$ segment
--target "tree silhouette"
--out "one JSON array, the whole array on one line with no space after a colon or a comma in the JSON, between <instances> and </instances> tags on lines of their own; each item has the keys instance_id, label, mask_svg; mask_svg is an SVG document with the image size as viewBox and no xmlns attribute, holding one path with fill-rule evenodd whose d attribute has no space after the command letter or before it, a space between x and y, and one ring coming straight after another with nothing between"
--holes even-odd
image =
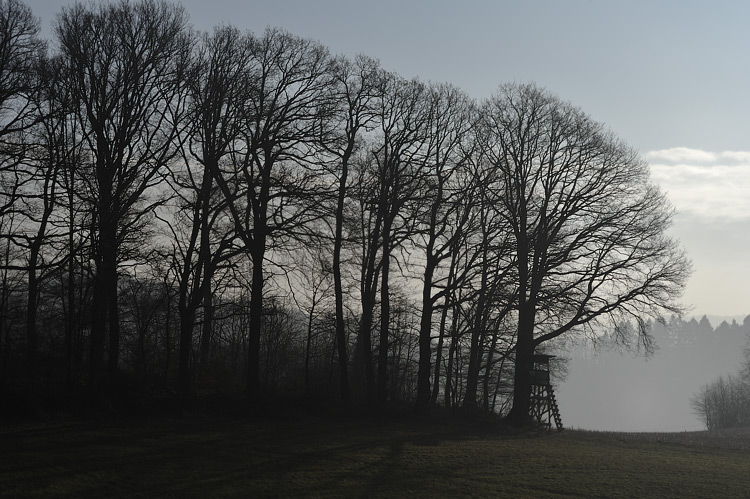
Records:
<instances>
[{"instance_id":1,"label":"tree silhouette","mask_svg":"<svg viewBox=\"0 0 750 499\"><path fill-rule=\"evenodd\" d=\"M215 177L226 199L233 222L252 262L252 275L248 346L248 362L246 394L254 399L260 391L260 344L263 321L263 291L269 250L282 251L286 243L303 239L312 222L322 216L315 208L315 192L321 189L317 178L318 174L313 167L319 146L319 125L322 116L332 111L328 88L334 84L332 60L326 49L319 44L281 31L270 29L251 43L251 57L245 76L254 83L246 102L239 139L233 144L231 164L219 167Z\"/></svg>"},{"instance_id":2,"label":"tree silhouette","mask_svg":"<svg viewBox=\"0 0 750 499\"><path fill-rule=\"evenodd\" d=\"M639 339L648 347L650 339L645 323L645 317L658 316L663 312L679 313L681 309L676 300L689 273L689 263L680 249L665 233L671 222L672 211L663 193L648 180L648 165L632 150L582 112L535 86L514 84L501 87L498 93L484 104L481 112L486 159L502 177L504 188L500 201L512 234L518 290L516 307L518 331L515 353L514 396L509 420L522 425L529 419L530 371L534 352L537 347L570 331L591 328L598 322L607 321L616 326L626 320L634 320L638 326Z\"/></svg>"},{"instance_id":3,"label":"tree silhouette","mask_svg":"<svg viewBox=\"0 0 750 499\"><path fill-rule=\"evenodd\" d=\"M185 31L187 18L183 9L162 1L144 0L136 3L122 2L91 7L79 4L63 9L58 19L56 31L71 90L76 101L76 114L92 160L78 171L87 178L91 205L95 214L94 258L96 267L93 300L90 361L92 384L95 390L102 383L105 337L109 337L108 373L114 375L119 361L118 265L122 258L122 246L128 235L146 220L159 201L145 197L160 181L165 167L176 155L175 140L183 111L184 64L189 46Z\"/></svg>"}]
</instances>

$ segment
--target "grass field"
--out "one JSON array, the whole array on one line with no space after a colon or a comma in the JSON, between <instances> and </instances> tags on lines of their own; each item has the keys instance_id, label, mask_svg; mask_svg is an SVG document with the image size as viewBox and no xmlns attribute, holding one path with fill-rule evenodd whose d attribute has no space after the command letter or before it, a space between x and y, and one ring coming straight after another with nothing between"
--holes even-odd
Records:
<instances>
[{"instance_id":1,"label":"grass field","mask_svg":"<svg viewBox=\"0 0 750 499\"><path fill-rule=\"evenodd\" d=\"M492 497L750 497L750 437L746 434L616 434L574 431L554 432L514 432L494 422L445 421L387 418L320 417L242 418L191 415L187 416L3 425L0 429L0 497Z\"/></svg>"}]
</instances>

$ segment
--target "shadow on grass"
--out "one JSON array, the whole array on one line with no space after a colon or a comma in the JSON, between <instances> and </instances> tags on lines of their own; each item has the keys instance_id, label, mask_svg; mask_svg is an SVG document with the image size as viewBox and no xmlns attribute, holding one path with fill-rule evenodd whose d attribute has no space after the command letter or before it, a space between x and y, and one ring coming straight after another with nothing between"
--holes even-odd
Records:
<instances>
[{"instance_id":1,"label":"shadow on grass","mask_svg":"<svg viewBox=\"0 0 750 499\"><path fill-rule=\"evenodd\" d=\"M457 419L428 420L397 417L341 417L315 416L283 417L220 417L215 415L193 414L187 416L28 424L0 428L0 489L10 497L189 497L239 495L257 497L314 496L338 496L355 497L396 495L410 489L420 489L425 479L439 480L456 475L456 462L462 467L480 457L470 443L497 439L527 439L540 435L514 432L497 423Z\"/></svg>"}]
</instances>

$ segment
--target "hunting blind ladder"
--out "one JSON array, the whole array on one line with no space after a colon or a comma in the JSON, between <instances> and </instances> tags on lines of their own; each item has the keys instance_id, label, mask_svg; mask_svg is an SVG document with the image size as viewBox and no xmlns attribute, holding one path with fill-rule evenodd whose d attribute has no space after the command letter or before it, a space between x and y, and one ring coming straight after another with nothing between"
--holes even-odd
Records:
<instances>
[{"instance_id":1,"label":"hunting blind ladder","mask_svg":"<svg viewBox=\"0 0 750 499\"><path fill-rule=\"evenodd\" d=\"M535 354L533 357L533 363L530 374L530 387L531 391L530 406L530 414L532 422L548 429L551 429L553 419L557 430L562 431L563 427L559 410L550 380L549 364L549 360L555 357L550 355L542 354Z\"/></svg>"}]
</instances>

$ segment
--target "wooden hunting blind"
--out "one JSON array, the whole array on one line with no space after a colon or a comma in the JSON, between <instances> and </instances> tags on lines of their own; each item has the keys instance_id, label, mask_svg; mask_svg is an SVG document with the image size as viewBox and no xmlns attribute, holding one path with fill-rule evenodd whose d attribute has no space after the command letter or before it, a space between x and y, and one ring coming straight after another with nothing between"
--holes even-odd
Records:
<instances>
[{"instance_id":1,"label":"wooden hunting blind","mask_svg":"<svg viewBox=\"0 0 750 499\"><path fill-rule=\"evenodd\" d=\"M553 419L554 420L557 430L562 431L563 427L558 407L550 380L549 361L556 356L541 354L534 354L530 371L530 388L531 392L530 401L530 414L532 422L541 426L551 429Z\"/></svg>"}]
</instances>

